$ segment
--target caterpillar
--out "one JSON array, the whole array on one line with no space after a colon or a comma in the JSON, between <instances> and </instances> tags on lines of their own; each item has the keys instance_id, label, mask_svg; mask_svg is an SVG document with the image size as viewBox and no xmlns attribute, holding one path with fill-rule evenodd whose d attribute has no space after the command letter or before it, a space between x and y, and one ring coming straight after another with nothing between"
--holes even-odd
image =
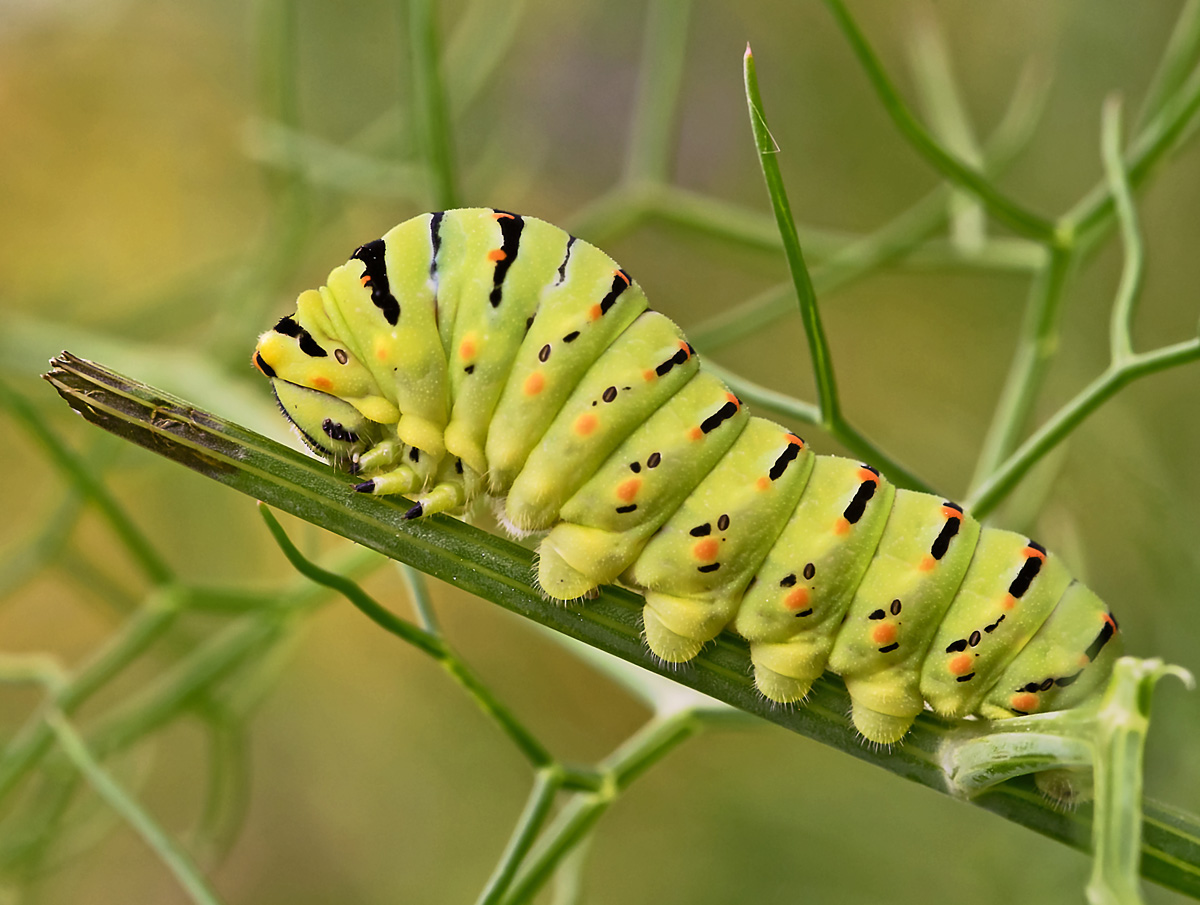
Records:
<instances>
[{"instance_id":1,"label":"caterpillar","mask_svg":"<svg viewBox=\"0 0 1200 905\"><path fill-rule=\"evenodd\" d=\"M416 494L405 518L464 513L482 495L497 497L499 520L516 536L541 533L536 580L548 597L565 602L588 597L602 584L621 583L645 594L644 635L652 652L667 662L685 663L727 627L748 640L757 689L776 703L800 702L825 669L841 675L851 699L853 725L868 741L887 744L900 740L926 705L943 716L997 719L1076 707L1098 696L1121 647L1114 616L1053 553L1021 534L983 526L951 500L894 486L876 468L850 459L815 455L800 436L756 416L718 379L701 368L696 352L673 321L650 309L639 285L604 252L539 219L487 208L420 214L361 247L318 288L300 293L295 311L259 337L252 363L270 380L280 409L312 451L356 475L355 491L379 495Z\"/></svg>"}]
</instances>

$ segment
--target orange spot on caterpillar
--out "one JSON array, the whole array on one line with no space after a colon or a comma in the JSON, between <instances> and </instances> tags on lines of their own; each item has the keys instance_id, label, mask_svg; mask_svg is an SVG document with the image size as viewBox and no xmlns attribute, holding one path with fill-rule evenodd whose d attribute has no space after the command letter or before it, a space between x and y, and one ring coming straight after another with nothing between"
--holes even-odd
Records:
<instances>
[{"instance_id":1,"label":"orange spot on caterpillar","mask_svg":"<svg viewBox=\"0 0 1200 905\"><path fill-rule=\"evenodd\" d=\"M511 219L515 216L507 212L495 211L493 213L493 218L497 220L502 219Z\"/></svg>"},{"instance_id":2,"label":"orange spot on caterpillar","mask_svg":"<svg viewBox=\"0 0 1200 905\"><path fill-rule=\"evenodd\" d=\"M1008 610L1014 609L1018 601L1010 594L1006 594L1001 604L1003 609Z\"/></svg>"},{"instance_id":3,"label":"orange spot on caterpillar","mask_svg":"<svg viewBox=\"0 0 1200 905\"><path fill-rule=\"evenodd\" d=\"M574 429L576 433L582 436L590 435L594 431L598 424L597 416L589 412L581 415L577 418L574 425Z\"/></svg>"},{"instance_id":4,"label":"orange spot on caterpillar","mask_svg":"<svg viewBox=\"0 0 1200 905\"><path fill-rule=\"evenodd\" d=\"M325 391L331 390L333 385L331 380L329 378L322 376L317 376L312 379L311 383L313 388Z\"/></svg>"},{"instance_id":5,"label":"orange spot on caterpillar","mask_svg":"<svg viewBox=\"0 0 1200 905\"><path fill-rule=\"evenodd\" d=\"M648 369L643 371L643 377L647 382L652 381L657 377L656 372L652 369Z\"/></svg>"},{"instance_id":6,"label":"orange spot on caterpillar","mask_svg":"<svg viewBox=\"0 0 1200 905\"><path fill-rule=\"evenodd\" d=\"M771 483L769 479L765 476L757 478L756 486L759 491L765 491L770 487Z\"/></svg>"},{"instance_id":7,"label":"orange spot on caterpillar","mask_svg":"<svg viewBox=\"0 0 1200 905\"><path fill-rule=\"evenodd\" d=\"M369 274L364 274L360 279L362 285L365 286L371 282L371 278Z\"/></svg>"},{"instance_id":8,"label":"orange spot on caterpillar","mask_svg":"<svg viewBox=\"0 0 1200 905\"><path fill-rule=\"evenodd\" d=\"M727 393L726 396L727 401L733 403L735 406L740 408L741 402L735 394L731 393Z\"/></svg>"},{"instance_id":9,"label":"orange spot on caterpillar","mask_svg":"<svg viewBox=\"0 0 1200 905\"><path fill-rule=\"evenodd\" d=\"M251 362L256 369L265 376L269 376L260 364L261 353L257 348L251 357Z\"/></svg>"},{"instance_id":10,"label":"orange spot on caterpillar","mask_svg":"<svg viewBox=\"0 0 1200 905\"><path fill-rule=\"evenodd\" d=\"M809 592L807 588L801 587L794 589L786 595L783 601L784 607L790 610L799 610L807 606L809 599Z\"/></svg>"},{"instance_id":11,"label":"orange spot on caterpillar","mask_svg":"<svg viewBox=\"0 0 1200 905\"><path fill-rule=\"evenodd\" d=\"M505 252L502 248L498 248L492 250L487 253L487 259L496 262L504 260L507 256Z\"/></svg>"},{"instance_id":12,"label":"orange spot on caterpillar","mask_svg":"<svg viewBox=\"0 0 1200 905\"><path fill-rule=\"evenodd\" d=\"M616 496L621 500L625 502L630 502L635 498L641 486L642 482L641 478L631 478L618 485L616 492Z\"/></svg>"},{"instance_id":13,"label":"orange spot on caterpillar","mask_svg":"<svg viewBox=\"0 0 1200 905\"><path fill-rule=\"evenodd\" d=\"M886 645L892 643L895 639L897 635L897 628L895 624L890 622L884 622L875 626L872 632L872 638L875 643L882 645Z\"/></svg>"},{"instance_id":14,"label":"orange spot on caterpillar","mask_svg":"<svg viewBox=\"0 0 1200 905\"><path fill-rule=\"evenodd\" d=\"M840 517L834 524L832 532L838 535L843 535L849 532L851 525L845 518Z\"/></svg>"},{"instance_id":15,"label":"orange spot on caterpillar","mask_svg":"<svg viewBox=\"0 0 1200 905\"><path fill-rule=\"evenodd\" d=\"M1026 547L1023 552L1027 558L1037 558L1045 562L1046 556L1043 552L1032 547Z\"/></svg>"},{"instance_id":16,"label":"orange spot on caterpillar","mask_svg":"<svg viewBox=\"0 0 1200 905\"><path fill-rule=\"evenodd\" d=\"M526 379L523 388L525 395L533 396L539 394L545 386L545 379L542 371L537 371L530 374Z\"/></svg>"},{"instance_id":17,"label":"orange spot on caterpillar","mask_svg":"<svg viewBox=\"0 0 1200 905\"><path fill-rule=\"evenodd\" d=\"M1026 713L1037 711L1039 700L1037 695L1033 693L1020 693L1013 695L1010 701L1010 709L1017 710Z\"/></svg>"},{"instance_id":18,"label":"orange spot on caterpillar","mask_svg":"<svg viewBox=\"0 0 1200 905\"><path fill-rule=\"evenodd\" d=\"M475 357L477 350L473 334L469 334L460 344L459 355L462 360L469 361Z\"/></svg>"},{"instance_id":19,"label":"orange spot on caterpillar","mask_svg":"<svg viewBox=\"0 0 1200 905\"><path fill-rule=\"evenodd\" d=\"M1106 622L1115 632L1117 629L1117 625L1114 619L1111 614L1107 612L1103 614L1103 621Z\"/></svg>"},{"instance_id":20,"label":"orange spot on caterpillar","mask_svg":"<svg viewBox=\"0 0 1200 905\"><path fill-rule=\"evenodd\" d=\"M879 480L879 476L868 469L864 468L860 468L858 474L860 481L871 481L878 484Z\"/></svg>"},{"instance_id":21,"label":"orange spot on caterpillar","mask_svg":"<svg viewBox=\"0 0 1200 905\"><path fill-rule=\"evenodd\" d=\"M685 341L679 341L678 344L679 348L683 350L686 354L688 359L690 359L692 352L690 345Z\"/></svg>"},{"instance_id":22,"label":"orange spot on caterpillar","mask_svg":"<svg viewBox=\"0 0 1200 905\"><path fill-rule=\"evenodd\" d=\"M590 307L588 315L589 320L594 322L602 316L602 310L600 305L597 304Z\"/></svg>"},{"instance_id":23,"label":"orange spot on caterpillar","mask_svg":"<svg viewBox=\"0 0 1200 905\"><path fill-rule=\"evenodd\" d=\"M376 346L375 355L378 360L382 362L388 361L391 352L385 343L380 343Z\"/></svg>"},{"instance_id":24,"label":"orange spot on caterpillar","mask_svg":"<svg viewBox=\"0 0 1200 905\"><path fill-rule=\"evenodd\" d=\"M949 519L955 518L959 519L963 519L963 513L948 506L942 505L941 511L944 518Z\"/></svg>"},{"instance_id":25,"label":"orange spot on caterpillar","mask_svg":"<svg viewBox=\"0 0 1200 905\"><path fill-rule=\"evenodd\" d=\"M951 658L948 664L948 669L951 674L958 676L963 675L971 671L973 657L969 654L964 653Z\"/></svg>"},{"instance_id":26,"label":"orange spot on caterpillar","mask_svg":"<svg viewBox=\"0 0 1200 905\"><path fill-rule=\"evenodd\" d=\"M629 277L624 273L618 269L613 271L613 275L619 277L624 280L627 286L631 284Z\"/></svg>"},{"instance_id":27,"label":"orange spot on caterpillar","mask_svg":"<svg viewBox=\"0 0 1200 905\"><path fill-rule=\"evenodd\" d=\"M797 436L789 433L785 438L789 444L799 446L802 450L805 444L803 440Z\"/></svg>"},{"instance_id":28,"label":"orange spot on caterpillar","mask_svg":"<svg viewBox=\"0 0 1200 905\"><path fill-rule=\"evenodd\" d=\"M925 572L931 571L936 567L937 562L932 555L927 554L922 558L917 570Z\"/></svg>"},{"instance_id":29,"label":"orange spot on caterpillar","mask_svg":"<svg viewBox=\"0 0 1200 905\"><path fill-rule=\"evenodd\" d=\"M696 559L703 560L711 560L715 558L719 549L719 542L717 538L713 537L707 537L694 544L693 549L693 554Z\"/></svg>"},{"instance_id":30,"label":"orange spot on caterpillar","mask_svg":"<svg viewBox=\"0 0 1200 905\"><path fill-rule=\"evenodd\" d=\"M701 440L704 435L702 429L698 426L690 429L688 433L689 438L695 441Z\"/></svg>"}]
</instances>

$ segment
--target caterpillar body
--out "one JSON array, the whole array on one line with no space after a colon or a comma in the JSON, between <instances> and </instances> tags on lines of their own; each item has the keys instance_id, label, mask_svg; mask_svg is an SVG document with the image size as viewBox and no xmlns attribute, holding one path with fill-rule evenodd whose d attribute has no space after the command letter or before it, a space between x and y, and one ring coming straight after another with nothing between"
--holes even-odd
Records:
<instances>
[{"instance_id":1,"label":"caterpillar body","mask_svg":"<svg viewBox=\"0 0 1200 905\"><path fill-rule=\"evenodd\" d=\"M748 640L759 691L776 702L800 701L825 668L842 675L851 698L854 725L867 739L884 744L900 740L926 704L942 716L999 718L1075 707L1099 694L1120 648L1116 622L1103 601L1073 577L1059 558L1023 535L982 526L959 506L933 495L896 488L873 467L844 458L815 455L801 439L778 424L753 416L720 380L702 370L693 349L674 322L651 310L638 284L602 251L543 221L492 209L466 209L419 215L360 248L259 340L252 360L271 382L280 407L310 448L358 475L358 492L416 495L408 519L439 512L463 513L483 493L502 498L501 520L515 533L545 532L539 547L538 583L558 601L584 598L602 584L619 582L645 593L644 634L651 650L665 661L685 662L728 626Z\"/></svg>"}]
</instances>

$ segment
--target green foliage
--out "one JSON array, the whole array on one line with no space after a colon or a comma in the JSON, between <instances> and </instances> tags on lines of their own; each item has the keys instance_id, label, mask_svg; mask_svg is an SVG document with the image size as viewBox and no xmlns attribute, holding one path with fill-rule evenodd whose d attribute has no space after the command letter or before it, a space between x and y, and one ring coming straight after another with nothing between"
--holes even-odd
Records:
<instances>
[{"instance_id":1,"label":"green foliage","mask_svg":"<svg viewBox=\"0 0 1200 905\"><path fill-rule=\"evenodd\" d=\"M689 743L664 770L645 770L709 723L748 725L749 717L616 669L652 715L623 706L585 668L478 606L412 585L415 621L401 623L356 582L379 570L377 553L342 547L292 559L352 580L338 587L378 622L434 657L525 756L536 779L507 847L499 835L527 774L505 784L505 749L451 719L459 704L392 646L377 654L353 622L331 624L360 647L323 673L309 652L329 642L329 588L286 577L243 506L67 425L27 383L47 351L67 345L266 432L277 428L244 360L269 314L349 248L409 214L461 200L542 215L614 253L753 407L825 430L829 439L915 486L966 487L965 501L1058 547L1091 548L1089 581L1114 605L1135 648L1195 666L1195 554L1197 484L1188 468L1196 443L1194 368L1130 384L1200 357L1186 248L1196 240L1187 167L1164 165L1187 150L1200 100L1200 3L1186 2L1173 31L1159 10L1136 15L1155 35L1135 41L1123 6L1094 25L1141 62L1158 53L1156 75L1129 63L1120 85L1150 84L1122 151L1119 107L1108 104L1099 130L1095 87L1063 102L1036 73L1018 82L989 139L979 140L961 99L931 21L917 28L919 118L866 36L890 32L880 13L826 3L849 45L811 39L831 22L814 7L728 22L670 0L650 3L622 177L597 196L595 146L615 153L614 123L536 106L560 89L553 65L592 81L584 48L630 48L642 7L548 14L518 4L409 5L344 14L264 0L253 23L260 101L244 134L245 152L262 163L262 236L250 239L241 183L221 196L222 239L201 247L202 217L176 242L157 214L132 206L111 236L66 219L87 197L40 205L3 266L25 316L4 315L0 362L15 388L2 397L15 434L4 497L14 500L0 579L6 593L6 735L0 758L0 882L50 901L105 901L100 852L121 852L108 807L131 825L194 901L430 900L524 901L558 870L559 900L668 897L749 898L850 898L882 864L889 881L873 896L971 894L976 901L1072 895L1085 869L1057 888L1032 864L1057 854L963 808L924 812L934 835L919 833L924 798L773 735L743 732L719 766L719 740ZM612 590L584 612L549 608L528 589L528 553L454 522L400 529L327 469L152 392L139 402L146 446L189 450L186 462L292 512L389 549L420 568L645 666L631 595ZM283 832L319 789L312 831L341 826L355 809L316 776L300 776L283 812L247 788L251 749L287 733L256 766L254 788L315 750L368 783L359 811L445 762L449 785L431 811L384 807L376 883L318 871L317 863L369 864L372 845L292 847L307 857L268 855L269 891L238 881L254 839ZM862 749L847 729L839 686L824 681L807 709L770 710L751 694L741 647L723 640L679 680L929 785L941 786L932 752L945 727L924 717L913 740L891 753ZM1143 872L1170 888L1199 894L1195 820L1148 808ZM1193 703L1160 709L1158 793L1195 808ZM1059 815L1019 781L979 800L984 806L1077 846L1085 845L1088 809ZM754 41L771 119L748 78L755 144L741 119L705 120L701 146L693 143L695 104L719 108L745 35ZM356 709L341 731L399 725L359 746L283 714L335 694L340 675L354 676ZM798 291L813 364L808 403L791 395ZM155 183L156 130L145 129L137 162L120 146L139 193ZM860 93L861 70L899 132L929 169L911 163ZM136 398L110 376L75 398L84 411L110 418L101 398ZM1095 54L1070 23L1059 72L1085 71ZM611 756L569 755L576 709L610 730L576 729ZM557 708L530 685L575 686L588 693ZM757 145L778 220L764 213L750 150ZM183 142L167 155L171 175L205 165ZM501 679L511 664L554 663L539 681ZM208 781L178 731L200 726ZM450 824L455 860L422 857ZM794 775L818 794L783 815ZM785 178L803 219L839 223L838 229L795 224L783 194ZM161 794L166 781L204 792L202 805ZM1031 129L1046 102L1055 109L1042 144ZM949 15L952 31L969 34L981 13ZM1025 195L1066 213L1050 218L1015 199ZM1121 277L1103 240L1120 230ZM676 841L702 858L672 868ZM730 134L728 157L695 157ZM1018 318L1012 289L1029 284L1029 298ZM905 869L934 857L941 877ZM61 866L82 845L88 869ZM862 68L832 70L834 50ZM1002 388L992 371L1013 350ZM563 15L587 38L572 45ZM106 284L123 254L135 263ZM692 820L653 812L693 808Z\"/></svg>"}]
</instances>

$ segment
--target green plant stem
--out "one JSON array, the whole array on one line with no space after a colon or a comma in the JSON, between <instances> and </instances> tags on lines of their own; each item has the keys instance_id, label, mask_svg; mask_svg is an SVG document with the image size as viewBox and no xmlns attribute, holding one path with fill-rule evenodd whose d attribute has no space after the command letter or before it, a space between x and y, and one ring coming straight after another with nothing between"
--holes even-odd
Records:
<instances>
[{"instance_id":1,"label":"green plant stem","mask_svg":"<svg viewBox=\"0 0 1200 905\"><path fill-rule=\"evenodd\" d=\"M831 356L818 310L815 291L803 256L778 162L779 149L770 133L760 95L753 55L748 44L744 58L745 87L752 131L762 170L794 286L809 347L822 423L827 428L840 420L840 406Z\"/></svg>"},{"instance_id":2,"label":"green plant stem","mask_svg":"<svg viewBox=\"0 0 1200 905\"><path fill-rule=\"evenodd\" d=\"M537 771L534 784L526 805L518 820L507 846L495 870L477 901L477 905L495 905L501 901L512 882L522 861L529 851L549 815L562 781L560 772L553 767L546 767Z\"/></svg>"},{"instance_id":3,"label":"green plant stem","mask_svg":"<svg viewBox=\"0 0 1200 905\"><path fill-rule=\"evenodd\" d=\"M669 176L678 102L681 92L686 53L690 0L654 0L648 6L646 26L643 30L643 45L624 176L626 182L665 182Z\"/></svg>"},{"instance_id":4,"label":"green plant stem","mask_svg":"<svg viewBox=\"0 0 1200 905\"><path fill-rule=\"evenodd\" d=\"M1073 265L1073 255L1058 248L1051 250L1045 266L1032 285L1014 356L978 459L972 484L976 488L990 477L1016 444L1028 421L1050 362L1057 349L1060 314L1066 282Z\"/></svg>"},{"instance_id":5,"label":"green plant stem","mask_svg":"<svg viewBox=\"0 0 1200 905\"><path fill-rule=\"evenodd\" d=\"M1130 185L1135 191L1146 180L1159 162L1171 151L1193 122L1200 108L1200 70L1196 70L1141 131L1125 156L1124 168ZM1115 214L1115 201L1106 177L1071 209L1060 221L1059 230L1061 234L1076 237L1082 242L1096 241L1091 236L1102 231L1111 221Z\"/></svg>"},{"instance_id":6,"label":"green plant stem","mask_svg":"<svg viewBox=\"0 0 1200 905\"><path fill-rule=\"evenodd\" d=\"M69 715L165 633L177 616L184 593L181 589L166 588L155 593L135 616L126 622L120 631L41 708L36 712L0 755L0 802L4 799L34 763L43 756L52 742L52 732L45 718L53 709Z\"/></svg>"},{"instance_id":7,"label":"green plant stem","mask_svg":"<svg viewBox=\"0 0 1200 905\"><path fill-rule=\"evenodd\" d=\"M1158 113L1167 99L1174 95L1200 61L1200 0L1185 0L1143 102L1138 118L1139 126Z\"/></svg>"},{"instance_id":8,"label":"green plant stem","mask_svg":"<svg viewBox=\"0 0 1200 905\"><path fill-rule=\"evenodd\" d=\"M337 591L376 624L432 657L463 687L481 709L491 717L536 769L547 768L555 762L553 756L514 715L493 695L491 691L450 648L443 639L400 618L369 596L353 581L321 568L303 556L291 541L277 519L264 504L259 503L260 512L272 535L294 568L313 581Z\"/></svg>"},{"instance_id":9,"label":"green plant stem","mask_svg":"<svg viewBox=\"0 0 1200 905\"><path fill-rule=\"evenodd\" d=\"M92 471L48 425L25 398L12 390L0 379L0 402L35 441L40 445L56 468L93 504L151 583L160 586L173 581L173 572L148 539L136 526L122 507Z\"/></svg>"},{"instance_id":10,"label":"green plant stem","mask_svg":"<svg viewBox=\"0 0 1200 905\"><path fill-rule=\"evenodd\" d=\"M1113 309L1110 330L1110 349L1112 362L1117 365L1133 354L1132 333L1132 321L1143 282L1144 266L1144 251L1131 189L1123 167L1120 146L1120 102L1111 97L1104 105L1102 120L1102 156L1121 231L1125 259Z\"/></svg>"},{"instance_id":11,"label":"green plant stem","mask_svg":"<svg viewBox=\"0 0 1200 905\"><path fill-rule=\"evenodd\" d=\"M220 905L220 901L186 851L175 842L139 804L104 770L60 711L54 711L46 715L46 721L66 755L87 779L91 786L113 809L119 813L168 868L192 901L198 905Z\"/></svg>"},{"instance_id":12,"label":"green plant stem","mask_svg":"<svg viewBox=\"0 0 1200 905\"><path fill-rule=\"evenodd\" d=\"M439 63L435 3L431 0L408 0L409 49L413 67L414 105L419 123L425 161L433 178L434 206L438 209L452 209L460 206L456 181L451 130Z\"/></svg>"},{"instance_id":13,"label":"green plant stem","mask_svg":"<svg viewBox=\"0 0 1200 905\"><path fill-rule=\"evenodd\" d=\"M840 0L824 0L850 45L883 106L901 133L917 151L947 178L972 194L1000 221L1020 235L1051 245L1059 244L1060 237L1052 222L1022 207L997 190L983 174L965 164L938 144L912 114L902 100L864 36Z\"/></svg>"},{"instance_id":14,"label":"green plant stem","mask_svg":"<svg viewBox=\"0 0 1200 905\"><path fill-rule=\"evenodd\" d=\"M502 901L507 905L517 905L531 900L551 877L565 856L577 846L625 788L647 769L701 729L705 723L703 712L689 709L664 717L654 719L632 736L598 766L607 780L599 791L575 796L562 810L553 824L539 840L518 874L508 895Z\"/></svg>"},{"instance_id":15,"label":"green plant stem","mask_svg":"<svg viewBox=\"0 0 1200 905\"><path fill-rule=\"evenodd\" d=\"M428 590L428 584L422 574L407 564L401 563L398 566L408 589L421 626L428 633L441 636L441 632Z\"/></svg>"},{"instance_id":16,"label":"green plant stem","mask_svg":"<svg viewBox=\"0 0 1200 905\"><path fill-rule=\"evenodd\" d=\"M1120 365L1110 367L1086 387L1033 434L974 490L965 505L980 519L990 513L1032 466L1072 432L1086 417L1123 388L1139 378L1170 368L1200 360L1200 339L1192 339L1144 353L1125 356Z\"/></svg>"}]
</instances>

